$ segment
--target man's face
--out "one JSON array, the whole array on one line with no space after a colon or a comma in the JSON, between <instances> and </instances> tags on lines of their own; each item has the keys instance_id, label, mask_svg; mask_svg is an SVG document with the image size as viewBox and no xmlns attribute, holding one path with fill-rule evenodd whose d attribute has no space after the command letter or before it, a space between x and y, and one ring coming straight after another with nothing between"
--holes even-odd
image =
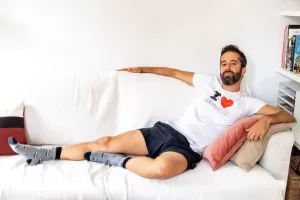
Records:
<instances>
[{"instance_id":1,"label":"man's face","mask_svg":"<svg viewBox=\"0 0 300 200\"><path fill-rule=\"evenodd\" d=\"M228 85L232 85L239 81L241 77L242 71L243 70L239 58L239 54L234 52L226 52L221 56L220 65L220 76L223 83L223 84Z\"/></svg>"}]
</instances>

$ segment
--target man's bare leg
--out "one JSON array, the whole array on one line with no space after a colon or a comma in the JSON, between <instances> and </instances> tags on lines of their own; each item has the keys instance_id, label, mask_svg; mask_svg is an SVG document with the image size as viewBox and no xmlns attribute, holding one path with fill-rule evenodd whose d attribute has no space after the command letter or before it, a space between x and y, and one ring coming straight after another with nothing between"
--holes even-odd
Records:
<instances>
[{"instance_id":1,"label":"man's bare leg","mask_svg":"<svg viewBox=\"0 0 300 200\"><path fill-rule=\"evenodd\" d=\"M87 152L91 151L91 152L95 151L111 153L123 153L133 155L140 155L143 157L135 157L128 160L125 166L127 169L141 176L148 178L165 179L173 177L182 173L187 169L187 162L186 158L182 155L178 153L174 152L167 152L163 153L158 157L154 159L143 156L148 154L145 142L143 136L139 130L134 131L130 131L113 137L104 137L92 142L78 144L62 147L61 152L60 159L71 160L84 160L83 155ZM19 148L25 150L27 146L27 148L32 148L42 155L46 152L39 148L26 145L19 145L18 149ZM34 165L42 162L34 160L27 164ZM22 155L26 157L26 154L20 154ZM53 156L50 153L49 156Z\"/></svg>"},{"instance_id":2,"label":"man's bare leg","mask_svg":"<svg viewBox=\"0 0 300 200\"><path fill-rule=\"evenodd\" d=\"M85 152L92 152L97 151L111 153L121 153L135 155L147 155L148 152L144 138L142 134L139 130L132 131L126 132L117 136L111 137L104 137L92 142L81 143L63 147L59 147L48 149L36 147L29 145L25 145L17 143L19 142L13 137L9 137L8 141L12 149L17 153L25 157L28 164L32 165L36 165L41 163L45 161L57 159L72 160L83 160Z\"/></svg>"},{"instance_id":3,"label":"man's bare leg","mask_svg":"<svg viewBox=\"0 0 300 200\"><path fill-rule=\"evenodd\" d=\"M90 151L86 159L93 162L109 164L110 165L122 167L127 169L141 176L148 178L165 179L173 177L180 174L186 170L188 165L186 158L182 155L176 152L165 152L161 154L161 155L154 159L143 156L139 157L134 157L132 158L127 156L111 153L97 152L91 153Z\"/></svg>"},{"instance_id":4,"label":"man's bare leg","mask_svg":"<svg viewBox=\"0 0 300 200\"><path fill-rule=\"evenodd\" d=\"M146 157L135 157L129 160L126 164L126 169L127 169L139 175L147 178L162 179L167 179L178 175L182 173L186 170L188 165L187 162L186 158L182 155L178 153L174 152L166 152L162 154L158 157L154 159L153 159Z\"/></svg>"},{"instance_id":5,"label":"man's bare leg","mask_svg":"<svg viewBox=\"0 0 300 200\"><path fill-rule=\"evenodd\" d=\"M97 151L109 153L121 153L133 155L147 155L148 152L144 138L142 134L139 130L133 130L116 136L110 137L103 137L93 142L89 142L83 143L62 147L62 151L61 154L60 159L67 160L83 160L84 153L89 152Z\"/></svg>"}]
</instances>

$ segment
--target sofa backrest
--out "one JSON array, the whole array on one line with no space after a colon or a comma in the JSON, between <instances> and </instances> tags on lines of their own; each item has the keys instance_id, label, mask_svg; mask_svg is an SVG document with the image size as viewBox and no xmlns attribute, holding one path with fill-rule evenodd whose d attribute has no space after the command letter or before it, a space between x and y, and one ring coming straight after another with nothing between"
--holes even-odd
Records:
<instances>
[{"instance_id":1,"label":"sofa backrest","mask_svg":"<svg viewBox=\"0 0 300 200\"><path fill-rule=\"evenodd\" d=\"M75 74L61 80L42 84L25 100L25 120L27 139L30 144L41 144L66 145L81 142L92 141L104 136L111 136L139 128L152 126L156 121L175 120L179 118L190 101L195 94L193 87L183 82L176 79L152 74L136 74L125 72L112 72L92 79L81 77Z\"/></svg>"}]
</instances>

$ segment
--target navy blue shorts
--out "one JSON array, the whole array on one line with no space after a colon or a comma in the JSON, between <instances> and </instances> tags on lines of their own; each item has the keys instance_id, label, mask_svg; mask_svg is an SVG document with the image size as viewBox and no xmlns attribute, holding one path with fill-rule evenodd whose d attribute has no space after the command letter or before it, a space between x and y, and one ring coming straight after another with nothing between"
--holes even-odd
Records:
<instances>
[{"instance_id":1,"label":"navy blue shorts","mask_svg":"<svg viewBox=\"0 0 300 200\"><path fill-rule=\"evenodd\" d=\"M147 128L143 128L139 129L143 135L149 153L149 157L154 158L158 157L161 154L165 152L176 152L182 155L186 158L188 165L188 169L194 169L199 161L202 159L201 155L193 151L190 147L190 145L185 136L180 133L169 125L161 122L157 122L153 127Z\"/></svg>"}]
</instances>

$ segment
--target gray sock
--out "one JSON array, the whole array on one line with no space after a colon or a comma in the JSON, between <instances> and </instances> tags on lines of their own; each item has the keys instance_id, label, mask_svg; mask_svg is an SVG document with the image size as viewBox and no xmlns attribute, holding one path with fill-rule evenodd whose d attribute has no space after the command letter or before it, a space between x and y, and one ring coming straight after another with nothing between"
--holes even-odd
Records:
<instances>
[{"instance_id":1,"label":"gray sock","mask_svg":"<svg viewBox=\"0 0 300 200\"><path fill-rule=\"evenodd\" d=\"M118 154L99 152L87 152L84 154L84 158L89 161L95 162L102 163L106 165L113 166L125 167L126 162L131 158L122 154Z\"/></svg>"},{"instance_id":2,"label":"gray sock","mask_svg":"<svg viewBox=\"0 0 300 200\"><path fill-rule=\"evenodd\" d=\"M19 144L17 140L13 137L9 137L8 140L8 142L13 151L20 155L24 156L26 158L26 162L31 166L39 164L44 161L52 160L61 158L60 157L61 149L61 147L51 148L52 149L39 148L28 145Z\"/></svg>"}]
</instances>

